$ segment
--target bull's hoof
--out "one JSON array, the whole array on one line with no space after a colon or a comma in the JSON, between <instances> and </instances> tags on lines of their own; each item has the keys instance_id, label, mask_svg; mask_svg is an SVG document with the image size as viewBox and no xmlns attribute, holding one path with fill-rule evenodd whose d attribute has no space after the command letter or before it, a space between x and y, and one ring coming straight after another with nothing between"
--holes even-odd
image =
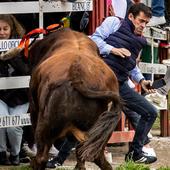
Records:
<instances>
[{"instance_id":1,"label":"bull's hoof","mask_svg":"<svg viewBox=\"0 0 170 170\"><path fill-rule=\"evenodd\" d=\"M46 164L47 163L43 162L40 164L37 163L36 158L33 158L30 163L30 167L31 166L33 170L45 170Z\"/></svg>"},{"instance_id":2,"label":"bull's hoof","mask_svg":"<svg viewBox=\"0 0 170 170\"><path fill-rule=\"evenodd\" d=\"M35 163L35 158L32 158L30 162L30 165L32 169L34 169Z\"/></svg>"},{"instance_id":3,"label":"bull's hoof","mask_svg":"<svg viewBox=\"0 0 170 170\"><path fill-rule=\"evenodd\" d=\"M74 169L75 170L85 170L87 169L83 166L84 167L76 165Z\"/></svg>"}]
</instances>

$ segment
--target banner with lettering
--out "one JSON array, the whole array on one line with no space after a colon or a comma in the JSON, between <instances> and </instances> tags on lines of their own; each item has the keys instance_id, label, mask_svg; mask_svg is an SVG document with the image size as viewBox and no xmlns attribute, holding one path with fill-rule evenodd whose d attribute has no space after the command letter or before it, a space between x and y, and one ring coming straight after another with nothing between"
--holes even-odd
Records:
<instances>
[{"instance_id":1,"label":"banner with lettering","mask_svg":"<svg viewBox=\"0 0 170 170\"><path fill-rule=\"evenodd\" d=\"M13 127L22 126L26 126L31 125L30 115L28 112L27 114L15 115L0 116L0 128Z\"/></svg>"},{"instance_id":2,"label":"banner with lettering","mask_svg":"<svg viewBox=\"0 0 170 170\"><path fill-rule=\"evenodd\" d=\"M12 48L14 48L18 46L21 40L22 39L10 39L8 40L0 40L0 51L6 51Z\"/></svg>"}]
</instances>

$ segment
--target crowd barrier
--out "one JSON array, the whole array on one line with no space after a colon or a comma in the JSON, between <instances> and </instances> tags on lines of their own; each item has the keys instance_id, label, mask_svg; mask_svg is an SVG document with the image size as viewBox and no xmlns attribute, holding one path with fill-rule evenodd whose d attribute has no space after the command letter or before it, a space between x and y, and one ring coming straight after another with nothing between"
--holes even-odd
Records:
<instances>
[{"instance_id":1,"label":"crowd barrier","mask_svg":"<svg viewBox=\"0 0 170 170\"><path fill-rule=\"evenodd\" d=\"M20 115L0 116L0 128L12 127L21 126L26 126L31 125L30 116L30 114L29 113L25 113ZM0 78L0 90L10 89L27 88L29 87L30 76L20 76L16 77L6 77Z\"/></svg>"}]
</instances>

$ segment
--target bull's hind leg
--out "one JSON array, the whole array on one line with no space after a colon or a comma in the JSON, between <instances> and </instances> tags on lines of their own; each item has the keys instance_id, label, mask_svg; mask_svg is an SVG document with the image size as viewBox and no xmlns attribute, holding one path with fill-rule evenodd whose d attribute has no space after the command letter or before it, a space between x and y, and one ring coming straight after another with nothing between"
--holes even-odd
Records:
<instances>
[{"instance_id":1,"label":"bull's hind leg","mask_svg":"<svg viewBox=\"0 0 170 170\"><path fill-rule=\"evenodd\" d=\"M76 151L76 155L77 163L74 169L75 170L86 170L85 165L85 161L80 158L78 152L77 148L82 145L80 143L78 147L77 145Z\"/></svg>"},{"instance_id":2,"label":"bull's hind leg","mask_svg":"<svg viewBox=\"0 0 170 170\"><path fill-rule=\"evenodd\" d=\"M99 166L101 170L112 170L112 167L106 159L104 153L104 151L102 152L101 153L98 157L98 158L95 159L94 162L97 166Z\"/></svg>"}]
</instances>

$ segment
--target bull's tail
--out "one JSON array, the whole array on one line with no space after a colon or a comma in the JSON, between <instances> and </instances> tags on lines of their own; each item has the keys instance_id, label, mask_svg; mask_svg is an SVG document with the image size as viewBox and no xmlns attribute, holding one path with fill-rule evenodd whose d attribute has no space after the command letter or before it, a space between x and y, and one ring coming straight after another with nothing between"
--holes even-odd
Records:
<instances>
[{"instance_id":1,"label":"bull's tail","mask_svg":"<svg viewBox=\"0 0 170 170\"><path fill-rule=\"evenodd\" d=\"M118 93L111 91L106 91L94 90L89 87L88 86L87 82L84 82L83 78L82 74L83 76L84 71L81 64L81 58L77 59L79 60L75 60L70 69L70 76L72 79L72 84L74 88L78 91L84 96L90 98L97 98L107 100L112 102L111 108L101 114L94 125L90 130L88 133L89 137L85 142L81 143L77 149L77 153L82 160L88 160L92 161L100 155L107 143L109 139L117 124L120 117L121 103L120 97Z\"/></svg>"},{"instance_id":2,"label":"bull's tail","mask_svg":"<svg viewBox=\"0 0 170 170\"><path fill-rule=\"evenodd\" d=\"M112 108L110 111L106 111L101 114L97 121L94 125L90 130L89 133L89 139L79 145L77 149L77 153L82 160L87 160L92 161L96 158L103 152L106 145L108 141L118 122L120 117L120 110L116 110L114 111L112 110L116 108L113 105Z\"/></svg>"}]
</instances>

